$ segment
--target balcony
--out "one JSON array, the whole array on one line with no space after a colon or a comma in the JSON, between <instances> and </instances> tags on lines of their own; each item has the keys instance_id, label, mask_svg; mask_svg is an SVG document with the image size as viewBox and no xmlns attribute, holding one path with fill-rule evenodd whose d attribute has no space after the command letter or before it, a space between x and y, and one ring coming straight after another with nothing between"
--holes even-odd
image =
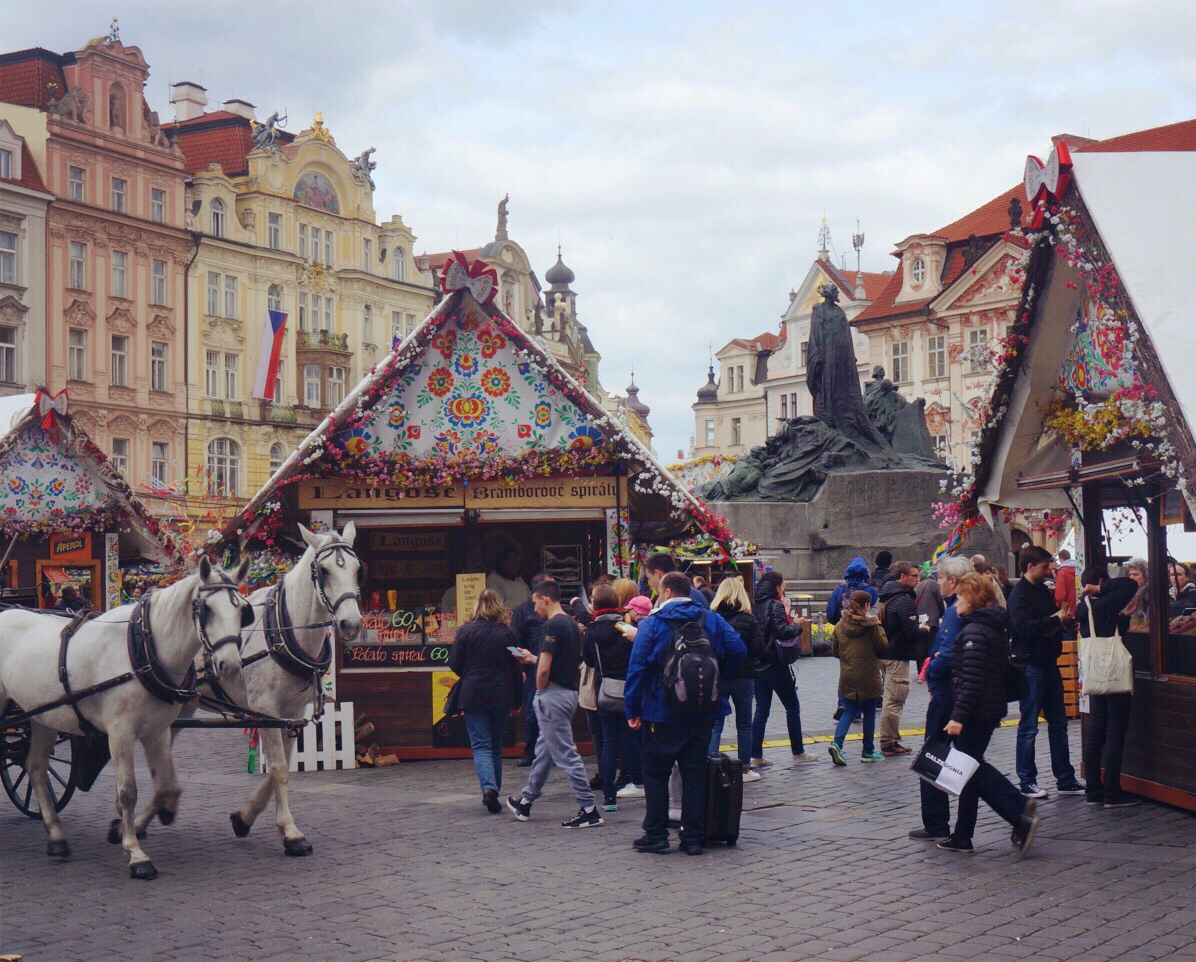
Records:
<instances>
[{"instance_id":1,"label":"balcony","mask_svg":"<svg viewBox=\"0 0 1196 962\"><path fill-rule=\"evenodd\" d=\"M285 424L297 424L298 418L294 406L273 404L269 402L262 402L262 419L266 421Z\"/></svg>"},{"instance_id":2,"label":"balcony","mask_svg":"<svg viewBox=\"0 0 1196 962\"><path fill-rule=\"evenodd\" d=\"M242 402L208 398L207 401L209 413L212 417L244 419L244 408Z\"/></svg>"},{"instance_id":3,"label":"balcony","mask_svg":"<svg viewBox=\"0 0 1196 962\"><path fill-rule=\"evenodd\" d=\"M324 331L314 331L312 332L300 332L298 346L299 350L329 350L346 353L349 351L347 334Z\"/></svg>"}]
</instances>

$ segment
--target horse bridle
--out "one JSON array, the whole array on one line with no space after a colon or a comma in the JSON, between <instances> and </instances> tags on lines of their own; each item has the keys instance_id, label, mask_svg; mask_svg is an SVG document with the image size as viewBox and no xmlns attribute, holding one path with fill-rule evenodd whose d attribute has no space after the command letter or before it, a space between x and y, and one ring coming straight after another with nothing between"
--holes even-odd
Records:
<instances>
[{"instance_id":1,"label":"horse bridle","mask_svg":"<svg viewBox=\"0 0 1196 962\"><path fill-rule=\"evenodd\" d=\"M205 662L210 663L219 649L227 644L233 644L240 648L242 641L241 633L224 637L213 643L208 634L207 627L208 603L204 597L221 591L229 591L235 607L242 607L241 628L250 627L254 618L251 605L241 595L236 584L221 573L221 584L200 584L191 603L192 615L205 655Z\"/></svg>"},{"instance_id":2,"label":"horse bridle","mask_svg":"<svg viewBox=\"0 0 1196 962\"><path fill-rule=\"evenodd\" d=\"M337 541L328 544L316 550L310 565L312 581L318 596L329 612L332 619L327 625L335 625L336 612L340 605L346 601L352 599L360 601L360 585L352 591L343 592L334 602L329 600L324 584L325 573L321 561L329 555L334 554L337 566L342 568L346 565L345 556L347 555L359 561L357 554L348 543Z\"/></svg>"}]
</instances>

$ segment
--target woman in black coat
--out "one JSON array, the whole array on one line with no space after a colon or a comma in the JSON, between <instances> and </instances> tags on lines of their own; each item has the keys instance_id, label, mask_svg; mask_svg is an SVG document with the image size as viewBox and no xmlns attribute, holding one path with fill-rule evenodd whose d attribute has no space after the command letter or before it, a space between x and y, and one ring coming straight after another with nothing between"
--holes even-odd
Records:
<instances>
[{"instance_id":1,"label":"woman in black coat","mask_svg":"<svg viewBox=\"0 0 1196 962\"><path fill-rule=\"evenodd\" d=\"M764 634L755 615L742 578L726 577L720 584L712 603L715 612L728 622L739 635L747 650L747 657L740 666L736 678L722 678L722 694L729 698L734 709L737 738L737 754L743 768L745 781L759 780L760 774L751 770L753 739L752 716L756 679L768 667L764 649ZM720 710L713 721L709 753L718 754L725 719ZM784 609L778 604L782 618Z\"/></svg>"},{"instance_id":2,"label":"woman in black coat","mask_svg":"<svg viewBox=\"0 0 1196 962\"><path fill-rule=\"evenodd\" d=\"M518 647L520 641L506 622L507 612L498 594L488 588L480 594L473 619L458 631L450 651L449 666L460 678L458 706L464 714L476 771L482 790L483 803L491 814L503 810L499 801L502 777L502 744L510 712L520 704L523 685L522 665L509 649Z\"/></svg>"},{"instance_id":3,"label":"woman in black coat","mask_svg":"<svg viewBox=\"0 0 1196 962\"><path fill-rule=\"evenodd\" d=\"M980 798L1013 827L1013 839L1023 855L1029 850L1040 819L1034 815L1035 801L1026 799L996 768L983 759L994 730L1007 712L1006 669L1009 664L1009 631L1006 611L997 601L993 581L982 574L969 574L958 582L956 608L962 623L951 660L952 712L944 731L954 738L954 747L981 763L959 797L956 826L952 836L938 845L942 850L973 853L973 837Z\"/></svg>"}]
</instances>

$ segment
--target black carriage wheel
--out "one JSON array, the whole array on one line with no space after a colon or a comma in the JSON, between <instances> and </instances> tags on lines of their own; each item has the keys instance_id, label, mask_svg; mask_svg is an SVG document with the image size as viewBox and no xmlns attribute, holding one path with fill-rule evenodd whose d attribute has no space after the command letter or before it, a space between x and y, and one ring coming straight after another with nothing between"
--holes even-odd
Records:
<instances>
[{"instance_id":1,"label":"black carriage wheel","mask_svg":"<svg viewBox=\"0 0 1196 962\"><path fill-rule=\"evenodd\" d=\"M29 818L40 819L40 809L25 767L31 732L31 722L27 721L17 726L4 728L4 747L0 753L0 783L15 807ZM75 750L74 736L59 733L48 761L49 777L49 790L57 812L61 812L69 802L76 788L77 777L73 762Z\"/></svg>"}]
</instances>

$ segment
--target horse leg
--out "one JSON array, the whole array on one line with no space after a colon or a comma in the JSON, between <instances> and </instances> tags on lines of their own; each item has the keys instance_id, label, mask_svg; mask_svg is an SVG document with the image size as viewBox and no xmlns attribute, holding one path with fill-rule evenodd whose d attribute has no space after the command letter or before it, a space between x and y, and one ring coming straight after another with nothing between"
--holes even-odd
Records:
<instances>
[{"instance_id":1,"label":"horse leg","mask_svg":"<svg viewBox=\"0 0 1196 962\"><path fill-rule=\"evenodd\" d=\"M284 850L288 856L305 856L312 853L312 846L296 826L289 805L288 785L289 781L290 761L296 745L297 738L284 737L281 731L275 730L274 734L277 742L281 743L283 762L277 769L281 776L275 785L276 809L276 824L283 836Z\"/></svg>"},{"instance_id":2,"label":"horse leg","mask_svg":"<svg viewBox=\"0 0 1196 962\"><path fill-rule=\"evenodd\" d=\"M170 825L176 816L182 788L177 776L173 762L171 733L168 728L143 743L155 790L152 799L135 821L136 836L144 839L149 822L157 815L163 825Z\"/></svg>"},{"instance_id":3,"label":"horse leg","mask_svg":"<svg viewBox=\"0 0 1196 962\"><path fill-rule=\"evenodd\" d=\"M48 773L48 760L57 739L57 731L40 724L35 720L31 727L31 740L26 762L27 775L37 798L43 823L48 836L47 855L61 857L69 856L70 850L49 790Z\"/></svg>"},{"instance_id":4,"label":"horse leg","mask_svg":"<svg viewBox=\"0 0 1196 962\"><path fill-rule=\"evenodd\" d=\"M266 777L261 779L245 807L230 814L230 820L236 837L247 837L257 817L265 807L274 789L274 781L275 759L271 756L267 756L265 746L266 736L273 733L262 730L260 734L260 746L261 754L269 764L270 770Z\"/></svg>"},{"instance_id":5,"label":"horse leg","mask_svg":"<svg viewBox=\"0 0 1196 962\"><path fill-rule=\"evenodd\" d=\"M129 858L130 876L135 879L148 880L156 878L157 871L147 855L141 848L137 839L135 828L137 793L134 766L134 737L129 725L114 726L109 735L111 756L114 764L117 787L117 808L122 824L122 847Z\"/></svg>"}]
</instances>

